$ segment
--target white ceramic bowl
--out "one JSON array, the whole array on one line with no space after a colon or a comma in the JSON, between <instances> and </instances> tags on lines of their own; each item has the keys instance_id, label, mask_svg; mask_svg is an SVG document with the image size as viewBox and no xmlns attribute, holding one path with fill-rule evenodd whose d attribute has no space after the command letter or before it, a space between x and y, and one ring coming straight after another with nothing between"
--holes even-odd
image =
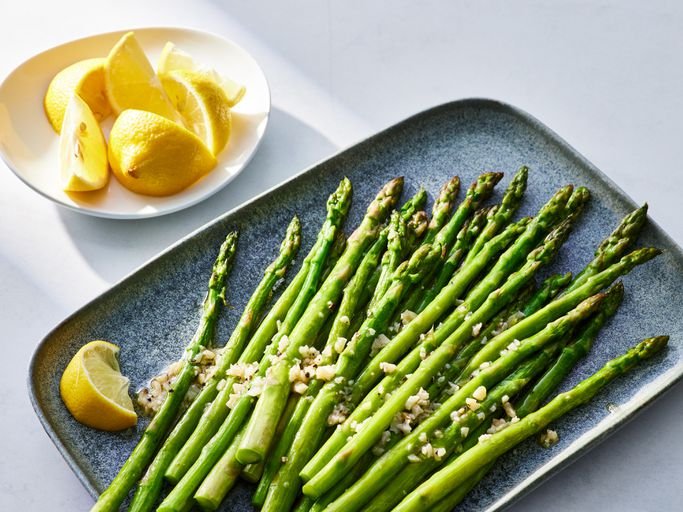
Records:
<instances>
[{"instance_id":1,"label":"white ceramic bowl","mask_svg":"<svg viewBox=\"0 0 683 512\"><path fill-rule=\"evenodd\" d=\"M264 73L251 55L233 42L213 34L190 29L161 27L132 29L154 67L165 42L172 41L179 48L191 54L197 62L214 68L219 72L246 86L247 91L243 99L233 110L233 131L227 147L218 155L218 164L212 172L180 193L165 197L153 197L136 194L124 188L113 176L105 190L87 193L67 193L61 190L59 182L59 138L50 125L43 110L43 97L52 78L63 68L82 59L106 56L111 48L126 31L107 33L76 40L53 48L35 56L22 64L11 73L0 86L0 153L11 170L27 185L48 199L79 212L102 217L125 219L152 217L167 214L193 205L207 198L225 186L243 170L253 156L265 132L270 112L270 91ZM112 123L111 116L103 127L106 135Z\"/></svg>"}]
</instances>

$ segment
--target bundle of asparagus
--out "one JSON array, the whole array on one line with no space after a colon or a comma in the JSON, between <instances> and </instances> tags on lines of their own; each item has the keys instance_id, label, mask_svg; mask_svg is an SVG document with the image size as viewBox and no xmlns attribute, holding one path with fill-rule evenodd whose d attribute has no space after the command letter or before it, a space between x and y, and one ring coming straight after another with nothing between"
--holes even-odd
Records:
<instances>
[{"instance_id":1,"label":"bundle of asparagus","mask_svg":"<svg viewBox=\"0 0 683 512\"><path fill-rule=\"evenodd\" d=\"M327 202L327 215L314 244L297 274L265 315L272 289L291 265L300 244L300 225L296 217L290 224L276 260L266 270L204 386L185 411L180 410L195 372L195 354L210 345L237 236L230 234L215 264L199 330L185 351L181 372L133 453L92 510L117 511L137 484L129 510L179 512L198 506L205 510L217 510L239 477L258 483L252 502L266 511L325 511L451 510L487 474L500 456L597 393L607 383L666 346L666 336L645 340L569 391L547 402L591 345L621 302L625 290L617 279L660 253L655 247L630 250L646 221L647 205L634 211L598 246L594 257L579 274L553 274L537 286L539 270L551 263L576 224L591 194L584 187L559 189L533 217L513 221L527 187L528 169L522 166L510 182L499 204L485 207L503 173L484 173L473 182L456 208L460 180L455 176L441 188L429 216L424 209L428 194L422 189L398 208L404 180L398 177L385 185L370 204L360 224L346 240L341 232L351 201L351 183L345 178ZM556 436L549 430L544 442L551 445Z\"/></svg>"}]
</instances>

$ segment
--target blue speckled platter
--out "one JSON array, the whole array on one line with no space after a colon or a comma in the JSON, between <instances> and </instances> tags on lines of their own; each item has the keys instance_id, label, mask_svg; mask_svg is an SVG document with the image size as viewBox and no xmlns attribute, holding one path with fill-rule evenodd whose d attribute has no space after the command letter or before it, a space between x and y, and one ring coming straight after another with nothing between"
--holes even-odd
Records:
<instances>
[{"instance_id":1,"label":"blue speckled platter","mask_svg":"<svg viewBox=\"0 0 683 512\"><path fill-rule=\"evenodd\" d=\"M105 488L132 449L144 426L142 421L136 432L108 433L88 429L72 419L59 398L58 380L68 361L83 343L100 338L121 345L121 367L136 388L181 354L182 348L194 331L212 260L220 242L229 229L239 228L241 234L235 272L230 276L228 297L232 307L222 316L217 340L223 343L267 262L272 259L290 216L298 214L304 227L304 247L309 247L324 215L324 201L344 174L354 183L354 205L347 227L355 226L368 202L384 182L397 175L405 175L408 194L422 184L433 194L448 177L458 174L467 185L483 170L503 170L507 174L501 190L514 171L523 163L531 168L528 191L520 214L531 214L560 186L569 183L588 186L594 196L581 222L550 270L578 271L590 258L595 246L634 205L619 188L545 126L519 109L495 101L474 99L454 102L422 112L316 165L287 182L223 216L186 237L59 324L39 345L30 366L29 389L34 408L48 434L93 497ZM604 330L591 355L572 374L564 387L569 387L642 338L658 334L671 334L668 352L614 383L594 400L554 425L561 437L560 443L548 451L529 441L508 454L462 505L462 510L499 510L595 445L683 376L683 322L678 309L683 300L683 253L658 226L650 223L641 239L641 244L662 247L664 254L625 278L626 300L615 318ZM249 511L249 486L241 484L229 497L222 510Z\"/></svg>"}]
</instances>

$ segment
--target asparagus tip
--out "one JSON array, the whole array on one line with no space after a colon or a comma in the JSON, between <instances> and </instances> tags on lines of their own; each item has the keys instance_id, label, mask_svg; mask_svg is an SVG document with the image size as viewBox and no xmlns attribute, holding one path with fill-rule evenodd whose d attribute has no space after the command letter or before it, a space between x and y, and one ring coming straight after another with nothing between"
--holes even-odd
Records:
<instances>
[{"instance_id":1,"label":"asparagus tip","mask_svg":"<svg viewBox=\"0 0 683 512\"><path fill-rule=\"evenodd\" d=\"M665 335L661 336L657 336L650 338L644 340L634 347L634 349L642 359L650 358L658 353L667 346L669 339L669 335Z\"/></svg>"}]
</instances>

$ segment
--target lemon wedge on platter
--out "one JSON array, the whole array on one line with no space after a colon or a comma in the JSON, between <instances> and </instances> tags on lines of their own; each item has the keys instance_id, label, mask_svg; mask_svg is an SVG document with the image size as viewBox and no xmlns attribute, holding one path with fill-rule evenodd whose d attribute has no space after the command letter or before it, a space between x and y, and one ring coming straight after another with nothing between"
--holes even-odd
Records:
<instances>
[{"instance_id":1,"label":"lemon wedge on platter","mask_svg":"<svg viewBox=\"0 0 683 512\"><path fill-rule=\"evenodd\" d=\"M137 415L134 410L132 400L128 394L129 380L121 374L118 361L119 347L107 341L97 340L85 345L79 350L66 367L60 382L60 394L67 408L76 420L90 427L108 431L119 431L137 425Z\"/></svg>"}]
</instances>

